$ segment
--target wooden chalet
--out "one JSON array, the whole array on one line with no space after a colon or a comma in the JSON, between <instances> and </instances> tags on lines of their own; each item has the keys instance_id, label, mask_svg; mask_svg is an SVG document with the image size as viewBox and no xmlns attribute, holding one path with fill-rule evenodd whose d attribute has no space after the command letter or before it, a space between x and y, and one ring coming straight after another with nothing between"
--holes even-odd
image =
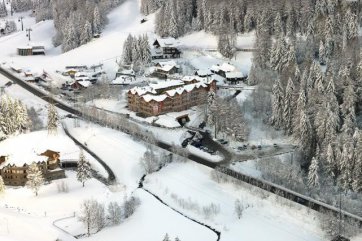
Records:
<instances>
[{"instance_id":1,"label":"wooden chalet","mask_svg":"<svg viewBox=\"0 0 362 241\"><path fill-rule=\"evenodd\" d=\"M180 58L181 52L178 48L178 42L173 38L160 38L155 40L153 44L153 48L151 50L152 59L163 59L176 58Z\"/></svg>"},{"instance_id":2,"label":"wooden chalet","mask_svg":"<svg viewBox=\"0 0 362 241\"><path fill-rule=\"evenodd\" d=\"M9 159L5 156L0 156L0 163L1 167L0 170L0 174L4 181L5 185L16 186L24 186L27 181L27 172L30 164L25 163L21 166L9 163L6 165ZM42 172L45 180L49 181L57 179L65 178L65 174L64 170L60 168L59 160L60 156L59 152L52 151L48 150L38 155L48 157L47 161L41 161L35 162Z\"/></svg>"}]
</instances>

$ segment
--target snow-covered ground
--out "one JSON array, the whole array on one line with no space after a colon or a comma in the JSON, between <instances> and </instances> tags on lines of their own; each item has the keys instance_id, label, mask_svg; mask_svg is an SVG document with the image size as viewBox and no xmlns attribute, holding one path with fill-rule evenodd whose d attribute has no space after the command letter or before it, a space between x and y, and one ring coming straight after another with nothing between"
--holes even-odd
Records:
<instances>
[{"instance_id":1,"label":"snow-covered ground","mask_svg":"<svg viewBox=\"0 0 362 241\"><path fill-rule=\"evenodd\" d=\"M145 145L134 140L129 135L106 128L100 127L97 125L80 122L80 127L73 127L72 122L67 121L67 125L70 133L77 137L78 141L85 143L89 149L93 151L97 155L112 169L116 176L117 180L120 184L125 186L130 190L135 189L138 185L138 183L144 172L140 164L140 160L146 150Z\"/></svg>"},{"instance_id":2,"label":"snow-covered ground","mask_svg":"<svg viewBox=\"0 0 362 241\"><path fill-rule=\"evenodd\" d=\"M145 183L145 187L158 195L163 199L171 206L200 221L208 224L221 232L221 240L230 241L238 240L259 241L268 241L272 240L279 241L289 241L306 240L311 241L326 240L321 230L315 213L302 206L285 201L281 203L281 198L257 190L246 184L241 186L237 186L230 184L219 184L210 179L210 169L195 163L190 162L188 163L175 163L166 167L158 173L153 174L147 177ZM240 199L245 208L242 216L239 221L234 212L234 204L236 199ZM210 206L210 204L214 204L220 210L218 214L208 217L203 208Z\"/></svg>"}]
</instances>

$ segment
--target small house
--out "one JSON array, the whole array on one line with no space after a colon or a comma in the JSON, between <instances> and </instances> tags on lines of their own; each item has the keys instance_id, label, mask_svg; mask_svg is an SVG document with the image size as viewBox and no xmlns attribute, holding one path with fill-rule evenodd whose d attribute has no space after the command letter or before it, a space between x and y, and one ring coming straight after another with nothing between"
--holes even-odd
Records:
<instances>
[{"instance_id":1,"label":"small house","mask_svg":"<svg viewBox=\"0 0 362 241\"><path fill-rule=\"evenodd\" d=\"M211 68L211 72L215 74L217 74L223 77L226 77L226 73L231 72L237 71L236 70L236 68L232 65L228 63L223 63L222 65L216 64L218 65L213 65Z\"/></svg>"},{"instance_id":2,"label":"small house","mask_svg":"<svg viewBox=\"0 0 362 241\"><path fill-rule=\"evenodd\" d=\"M160 62L155 65L156 69L155 70L156 73L162 74L169 75L173 74L178 73L180 68L179 65L177 65L175 61L169 61L165 62Z\"/></svg>"},{"instance_id":3,"label":"small house","mask_svg":"<svg viewBox=\"0 0 362 241\"><path fill-rule=\"evenodd\" d=\"M91 84L91 82L87 80L83 80L77 81L78 80L74 81L71 85L70 83L71 88L76 90L80 90L88 88Z\"/></svg>"},{"instance_id":4,"label":"small house","mask_svg":"<svg viewBox=\"0 0 362 241\"><path fill-rule=\"evenodd\" d=\"M161 59L176 58L180 58L181 52L178 48L179 44L180 43L173 38L159 38L157 39L156 39L152 45L153 45L153 49L151 51L152 59Z\"/></svg>"},{"instance_id":5,"label":"small house","mask_svg":"<svg viewBox=\"0 0 362 241\"><path fill-rule=\"evenodd\" d=\"M227 72L226 74L225 72L226 81L232 84L236 84L246 79L245 78L245 77L242 72Z\"/></svg>"}]
</instances>

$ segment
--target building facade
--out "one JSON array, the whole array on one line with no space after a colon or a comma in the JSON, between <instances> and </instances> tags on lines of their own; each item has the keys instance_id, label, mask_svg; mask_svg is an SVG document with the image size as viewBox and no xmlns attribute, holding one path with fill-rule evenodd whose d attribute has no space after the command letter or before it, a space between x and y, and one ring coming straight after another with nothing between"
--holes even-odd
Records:
<instances>
[{"instance_id":1,"label":"building facade","mask_svg":"<svg viewBox=\"0 0 362 241\"><path fill-rule=\"evenodd\" d=\"M182 80L171 80L145 87L136 87L128 91L128 105L129 109L143 116L155 116L171 112L178 112L189 109L191 107L206 103L208 92L216 90L216 82L212 80L210 81L196 77L191 78L187 77Z\"/></svg>"},{"instance_id":2,"label":"building facade","mask_svg":"<svg viewBox=\"0 0 362 241\"><path fill-rule=\"evenodd\" d=\"M48 157L46 161L36 162L38 168L42 171L44 179L48 181L65 178L65 174L64 170L60 168L59 163L59 158L60 156L58 152L50 151L52 150L48 150L41 154L41 156ZM25 163L21 166L9 163L6 165L2 165L2 168L0 170L0 174L3 179L5 185L14 186L24 186L27 181L27 172L30 165ZM0 165L4 163L8 162L7 157L1 155L0 160Z\"/></svg>"},{"instance_id":3,"label":"building facade","mask_svg":"<svg viewBox=\"0 0 362 241\"><path fill-rule=\"evenodd\" d=\"M176 58L180 58L181 52L178 48L178 42L173 38L160 38L155 40L152 46L153 47L151 50L152 59L165 59Z\"/></svg>"}]
</instances>

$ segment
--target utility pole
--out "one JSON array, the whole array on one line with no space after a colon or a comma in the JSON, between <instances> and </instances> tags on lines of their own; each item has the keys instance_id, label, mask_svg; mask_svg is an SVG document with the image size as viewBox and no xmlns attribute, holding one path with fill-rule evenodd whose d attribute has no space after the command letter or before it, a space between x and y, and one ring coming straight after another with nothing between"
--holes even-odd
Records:
<instances>
[{"instance_id":1,"label":"utility pole","mask_svg":"<svg viewBox=\"0 0 362 241\"><path fill-rule=\"evenodd\" d=\"M29 41L31 41L31 33L32 29L31 28L27 28L26 31L27 32L26 36L28 37Z\"/></svg>"},{"instance_id":2,"label":"utility pole","mask_svg":"<svg viewBox=\"0 0 362 241\"><path fill-rule=\"evenodd\" d=\"M21 16L18 18L18 22L21 22L22 32L24 29L23 22L23 18L25 17Z\"/></svg>"}]
</instances>

